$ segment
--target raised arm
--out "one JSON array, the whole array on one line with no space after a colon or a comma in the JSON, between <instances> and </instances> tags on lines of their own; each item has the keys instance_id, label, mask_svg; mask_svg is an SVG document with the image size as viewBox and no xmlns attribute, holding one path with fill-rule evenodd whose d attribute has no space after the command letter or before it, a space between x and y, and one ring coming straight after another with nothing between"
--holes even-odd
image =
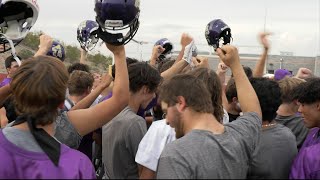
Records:
<instances>
[{"instance_id":1,"label":"raised arm","mask_svg":"<svg viewBox=\"0 0 320 180\"><path fill-rule=\"evenodd\" d=\"M260 42L263 46L263 52L253 71L253 77L262 77L264 74L265 67L266 65L266 61L269 49L270 46L268 41L267 36L271 34L272 33L264 32L259 35Z\"/></svg>"},{"instance_id":2,"label":"raised arm","mask_svg":"<svg viewBox=\"0 0 320 180\"><path fill-rule=\"evenodd\" d=\"M39 48L35 55L33 56L38 56L47 55L48 52L52 46L53 40L49 35L44 34L40 36L40 43Z\"/></svg>"},{"instance_id":3,"label":"raised arm","mask_svg":"<svg viewBox=\"0 0 320 180\"><path fill-rule=\"evenodd\" d=\"M81 50L80 63L85 64L86 64L87 60L87 53L88 55L87 51L81 48L80 52Z\"/></svg>"},{"instance_id":4,"label":"raised arm","mask_svg":"<svg viewBox=\"0 0 320 180\"><path fill-rule=\"evenodd\" d=\"M101 82L99 84L90 94L74 105L71 109L71 110L84 109L89 108L99 95L107 88L108 88L111 83L113 79L109 74L105 74L102 78Z\"/></svg>"},{"instance_id":5,"label":"raised arm","mask_svg":"<svg viewBox=\"0 0 320 180\"><path fill-rule=\"evenodd\" d=\"M161 53L165 51L165 50L161 45L157 45L153 47L152 53L150 61L150 65L155 66L156 66L157 60Z\"/></svg>"},{"instance_id":6,"label":"raised arm","mask_svg":"<svg viewBox=\"0 0 320 180\"><path fill-rule=\"evenodd\" d=\"M179 61L174 64L167 70L161 73L161 76L165 79L171 78L174 75L181 72L185 67L189 65L187 62L183 60L184 61Z\"/></svg>"},{"instance_id":7,"label":"raised arm","mask_svg":"<svg viewBox=\"0 0 320 180\"><path fill-rule=\"evenodd\" d=\"M176 59L176 62L175 63L179 62L182 58L183 58L185 49L187 45L188 45L192 42L193 38L188 34L187 33L183 33L181 37L180 43L181 45L181 49L179 54Z\"/></svg>"},{"instance_id":8,"label":"raised arm","mask_svg":"<svg viewBox=\"0 0 320 180\"><path fill-rule=\"evenodd\" d=\"M258 114L261 119L262 115L260 105L258 98L256 94L243 69L243 68L240 63L238 52L237 48L233 46L227 45L217 49L217 53L220 58L225 64L226 65L230 67L234 76L239 102L241 105L242 112L254 112L258 113Z\"/></svg>"},{"instance_id":9,"label":"raised arm","mask_svg":"<svg viewBox=\"0 0 320 180\"><path fill-rule=\"evenodd\" d=\"M79 110L69 111L68 114L69 119L79 133L82 136L101 127L107 123L111 120L117 115L127 106L129 98L129 84L128 71L126 62L126 58L124 46L115 46L107 44L108 49L114 54L115 64L115 78L113 90L113 96L109 99L105 101L87 109L83 109Z\"/></svg>"}]
</instances>

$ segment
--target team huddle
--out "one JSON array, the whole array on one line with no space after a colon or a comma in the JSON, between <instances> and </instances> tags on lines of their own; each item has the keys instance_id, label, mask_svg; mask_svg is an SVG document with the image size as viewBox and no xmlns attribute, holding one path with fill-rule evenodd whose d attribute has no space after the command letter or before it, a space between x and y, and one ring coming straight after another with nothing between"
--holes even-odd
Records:
<instances>
[{"instance_id":1,"label":"team huddle","mask_svg":"<svg viewBox=\"0 0 320 180\"><path fill-rule=\"evenodd\" d=\"M11 52L10 56L5 58L5 65L8 75L0 84L0 123L0 179L212 179L320 179L320 161L317 157L320 147L320 79L312 74L309 69L301 67L295 75L285 69L277 69L272 77L264 73L269 50L268 32L259 33L259 39L264 51L253 69L242 65L237 48L231 44L232 40L231 28L221 19L211 20L204 29L204 37L221 60L215 69L210 68L208 58L199 55L196 42L190 34L183 33L180 40L181 48L177 56L172 56L173 44L168 38L160 38L154 45L149 60L144 62L128 57L125 50L125 45L132 40L139 28L140 0L96 0L94 10L96 14L96 20L83 20L77 28L76 37L80 44L81 52L80 62L66 66L64 62L66 55L64 45L47 34L41 33L39 49L31 58L25 59L21 58L15 48L27 35L36 22L39 14L39 7L36 0L0 0L0 53ZM92 71L86 61L87 55L101 41L113 53L114 63L105 74ZM231 71L231 77L227 76L227 71Z\"/></svg>"}]
</instances>

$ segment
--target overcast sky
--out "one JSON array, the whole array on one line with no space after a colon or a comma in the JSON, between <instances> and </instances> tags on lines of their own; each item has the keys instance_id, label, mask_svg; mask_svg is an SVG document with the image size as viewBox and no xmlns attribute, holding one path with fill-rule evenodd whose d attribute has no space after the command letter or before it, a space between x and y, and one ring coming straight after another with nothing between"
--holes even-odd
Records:
<instances>
[{"instance_id":1,"label":"overcast sky","mask_svg":"<svg viewBox=\"0 0 320 180\"><path fill-rule=\"evenodd\" d=\"M240 53L261 53L261 48L256 35L263 30L266 25L266 30L275 33L270 38L272 45L271 50L271 54L279 55L281 51L288 51L300 56L314 56L320 53L320 0L230 0L226 1L216 0L141 0L141 4L140 27L135 37L136 40L150 42L142 46L131 42L126 46L127 56L135 57L140 59L141 55L145 61L149 58L153 44L159 39L165 37L174 42L174 49L178 51L180 47L179 43L181 34L184 32L190 33L194 38L199 49L206 51L210 51L204 36L205 27L211 20L219 18L229 25L234 39L232 43L239 48ZM37 0L40 7L40 12L38 20L32 30L41 30L56 38L64 41L68 43L78 45L76 38L76 29L83 20L95 20L94 4L95 0ZM102 51L108 52L104 48Z\"/></svg>"}]
</instances>

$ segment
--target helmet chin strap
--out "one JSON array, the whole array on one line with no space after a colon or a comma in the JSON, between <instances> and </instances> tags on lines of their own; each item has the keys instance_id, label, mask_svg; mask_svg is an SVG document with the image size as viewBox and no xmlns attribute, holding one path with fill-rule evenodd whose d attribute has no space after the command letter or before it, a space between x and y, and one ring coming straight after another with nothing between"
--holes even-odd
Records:
<instances>
[{"instance_id":1,"label":"helmet chin strap","mask_svg":"<svg viewBox=\"0 0 320 180\"><path fill-rule=\"evenodd\" d=\"M9 44L11 48L11 52L12 56L16 61L19 66L21 66L21 61L16 54L15 48L12 40L8 38L5 34L1 33L0 34L0 35L4 36L9 43Z\"/></svg>"}]
</instances>

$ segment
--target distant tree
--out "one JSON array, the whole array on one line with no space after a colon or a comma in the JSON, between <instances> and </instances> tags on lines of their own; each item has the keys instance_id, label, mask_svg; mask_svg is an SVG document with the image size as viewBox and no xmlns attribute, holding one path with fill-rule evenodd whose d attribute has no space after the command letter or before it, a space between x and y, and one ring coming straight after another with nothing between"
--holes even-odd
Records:
<instances>
[{"instance_id":1,"label":"distant tree","mask_svg":"<svg viewBox=\"0 0 320 180\"><path fill-rule=\"evenodd\" d=\"M81 53L79 49L77 48L79 47L69 45L65 45L66 56L66 60L65 61L72 63L74 63L80 61L80 57Z\"/></svg>"},{"instance_id":2,"label":"distant tree","mask_svg":"<svg viewBox=\"0 0 320 180\"><path fill-rule=\"evenodd\" d=\"M19 53L18 51L18 54L22 59L26 59L32 57L34 54L35 53L27 49L22 49Z\"/></svg>"},{"instance_id":3,"label":"distant tree","mask_svg":"<svg viewBox=\"0 0 320 180\"><path fill-rule=\"evenodd\" d=\"M108 57L103 55L99 53L98 54L92 55L88 55L88 61L89 61L95 66L99 67L100 70L102 68L104 70L108 69L108 66L112 64L112 58L113 57L109 56Z\"/></svg>"},{"instance_id":4,"label":"distant tree","mask_svg":"<svg viewBox=\"0 0 320 180\"><path fill-rule=\"evenodd\" d=\"M22 45L23 45L28 47L35 51L38 50L39 45L40 43L40 39L39 39L41 32L29 32L22 42L21 41Z\"/></svg>"}]
</instances>

